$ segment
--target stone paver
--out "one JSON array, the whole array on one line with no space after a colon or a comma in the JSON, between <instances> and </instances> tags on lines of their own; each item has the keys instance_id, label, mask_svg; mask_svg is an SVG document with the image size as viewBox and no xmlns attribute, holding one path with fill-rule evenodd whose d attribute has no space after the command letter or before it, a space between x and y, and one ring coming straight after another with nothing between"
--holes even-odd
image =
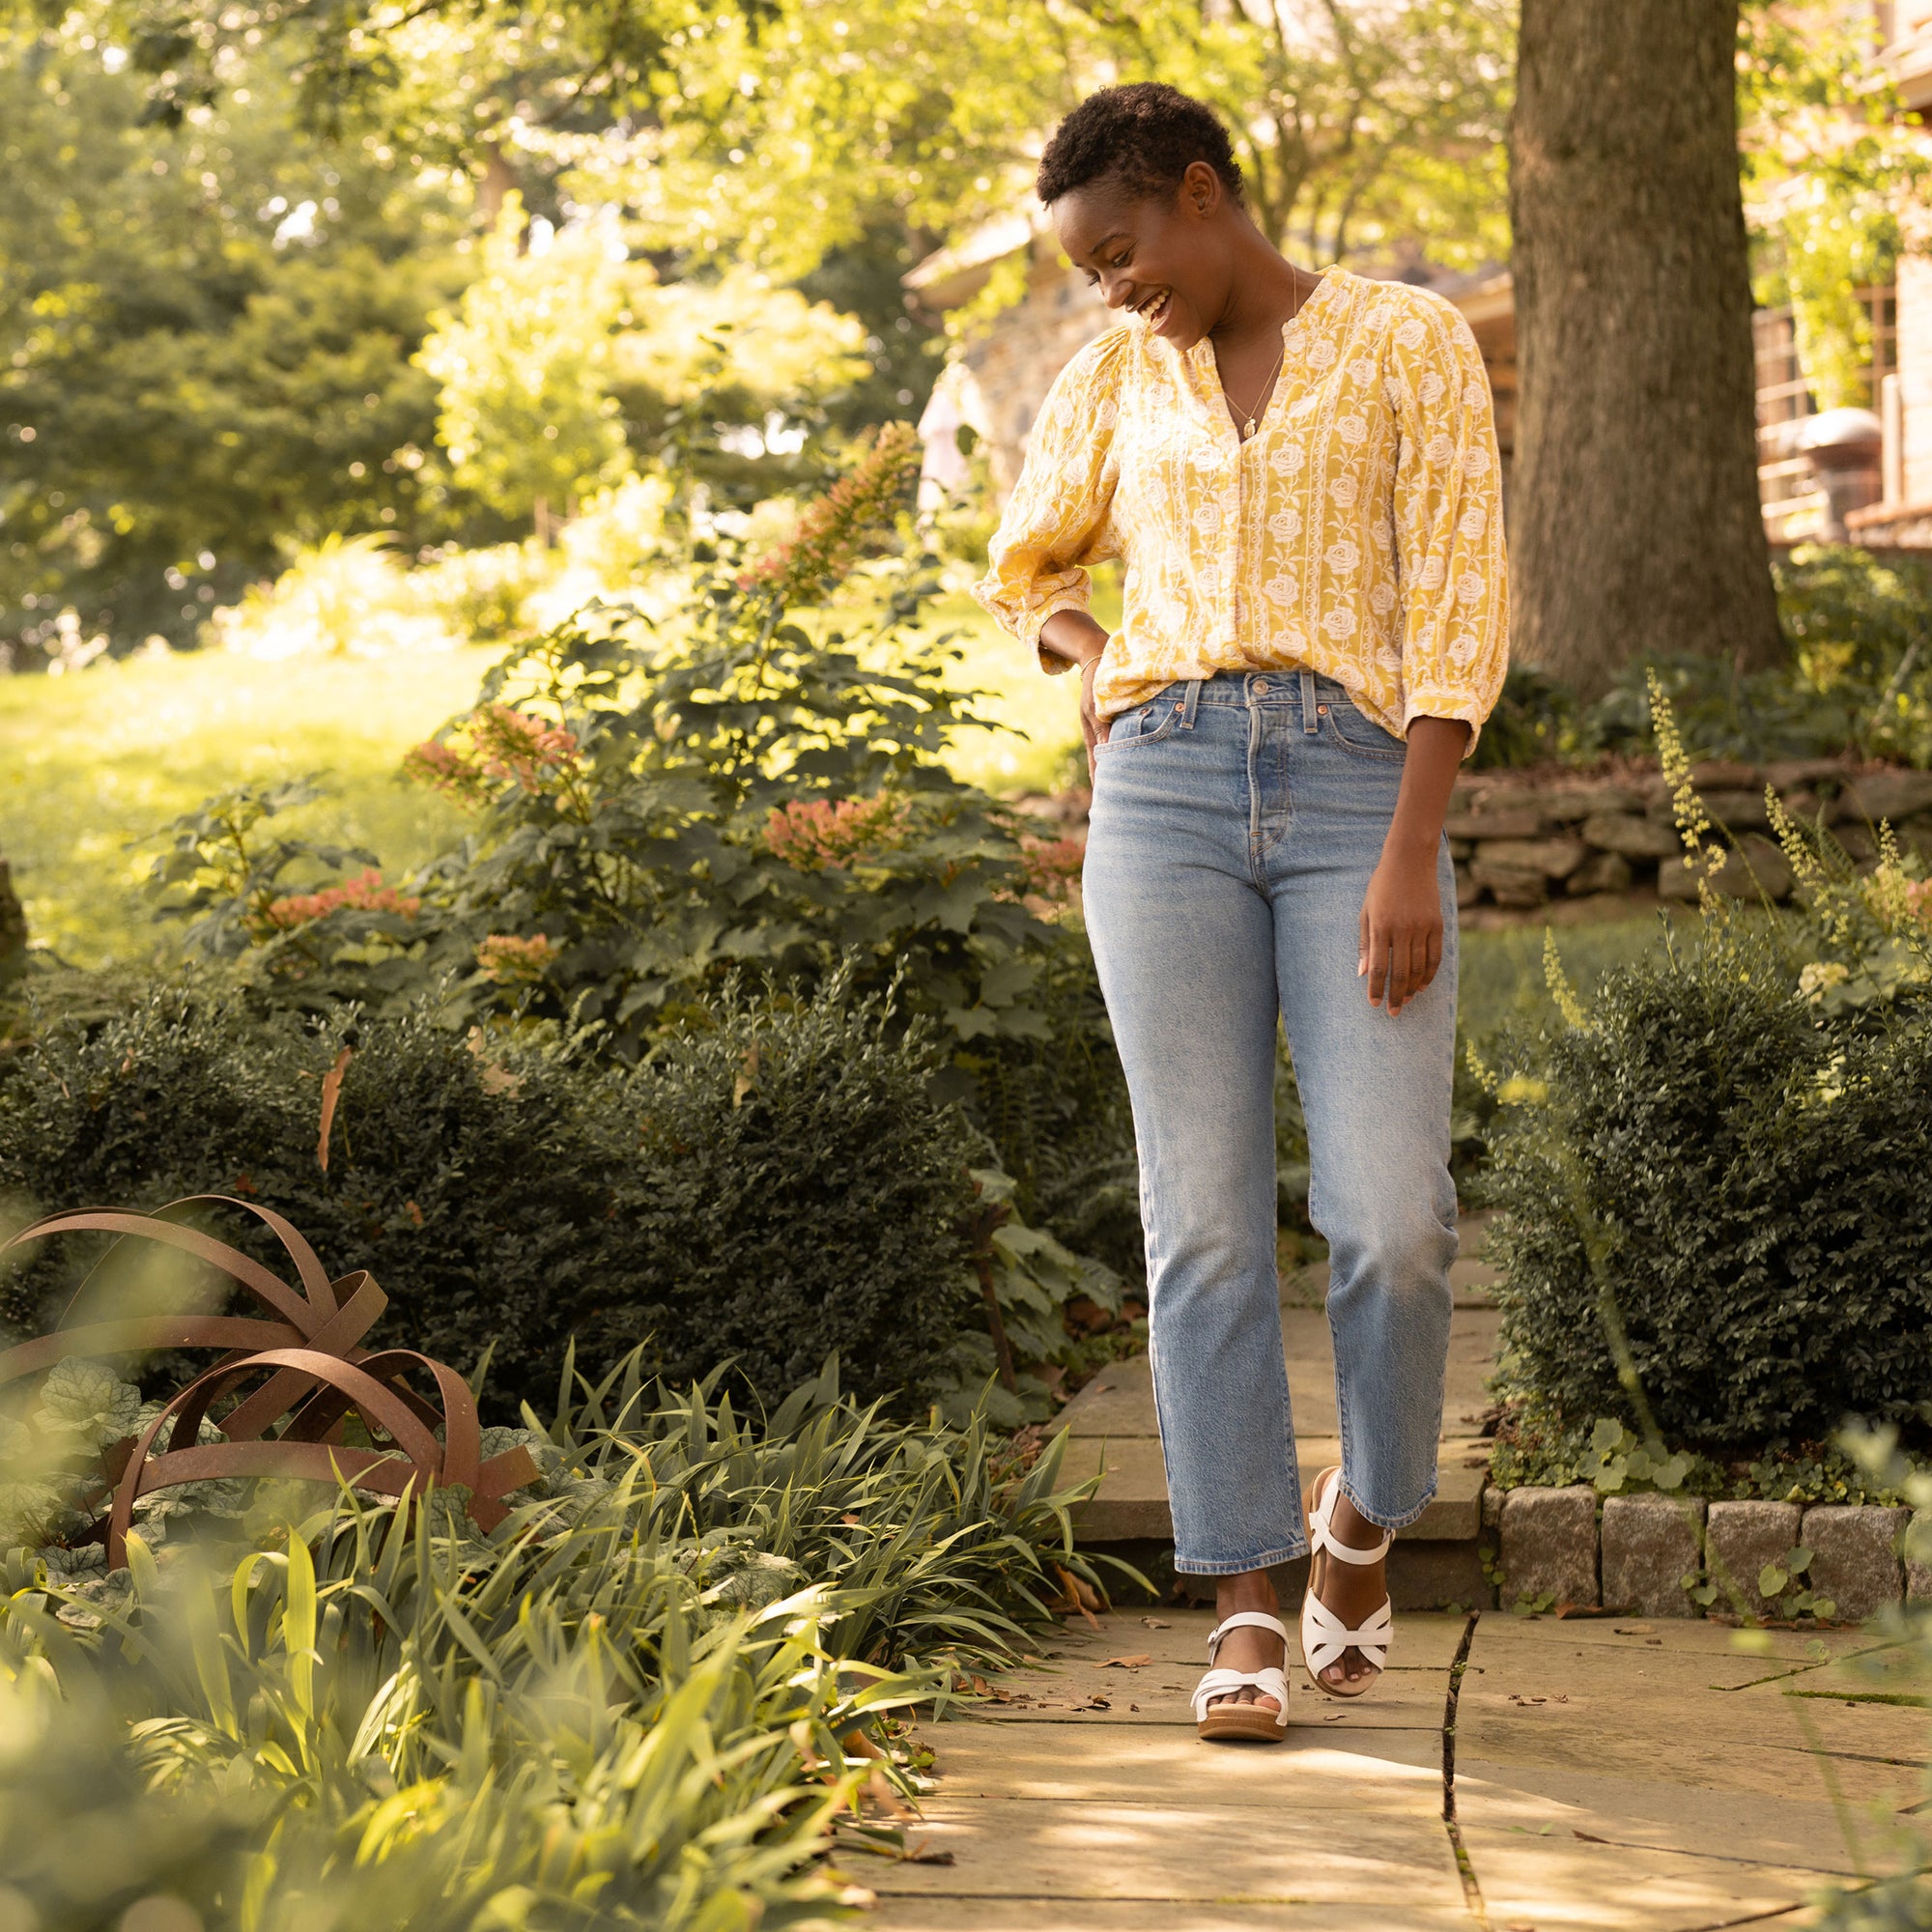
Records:
<instances>
[{"instance_id":1,"label":"stone paver","mask_svg":"<svg viewBox=\"0 0 1932 1932\"><path fill-rule=\"evenodd\" d=\"M1597 1513L1600 1497L1589 1485L1558 1489L1519 1488L1505 1494L1501 1516L1500 1546L1504 1599L1511 1604L1544 1599L1552 1605L1595 1605L1599 1601Z\"/></svg>"},{"instance_id":2,"label":"stone paver","mask_svg":"<svg viewBox=\"0 0 1932 1932\"><path fill-rule=\"evenodd\" d=\"M997 1702L922 1730L935 1753L934 1779L905 1862L848 1857L847 1875L876 1891L879 1932L1236 1932L1266 1926L1296 1932L1707 1932L1744 1922L1798 1928L1821 1885L1892 1867L1885 1822L1918 1800L1932 1713L1896 1701L1924 1688L1913 1655L1867 1633L1750 1633L1747 1651L1729 1630L1678 1620L1480 1617L1456 1703L1455 1811L1475 1896L1465 1892L1443 1815L1443 1711L1463 1618L1420 1614L1399 1619L1394 1667L1377 1694L1355 1706L1320 1698L1293 1670L1289 1743L1278 1748L1208 1747L1196 1742L1186 1705L1211 1618L1204 1611L1165 1609L1106 1615L1098 1632L1071 1624L1044 1664L1000 1680Z\"/></svg>"},{"instance_id":3,"label":"stone paver","mask_svg":"<svg viewBox=\"0 0 1932 1932\"><path fill-rule=\"evenodd\" d=\"M1701 1615L1701 1608L1685 1589L1684 1578L1695 1577L1702 1567L1702 1537L1706 1507L1702 1498L1678 1498L1657 1494L1612 1495L1604 1502L1601 1528L1601 1597L1605 1606L1648 1616L1690 1617Z\"/></svg>"},{"instance_id":4,"label":"stone paver","mask_svg":"<svg viewBox=\"0 0 1932 1932\"><path fill-rule=\"evenodd\" d=\"M1804 1510L1800 1535L1812 1556L1805 1579L1816 1594L1832 1600L1839 1619L1862 1622L1900 1599L1903 1580L1900 1546L1911 1513L1908 1509L1874 1506L1819 1505Z\"/></svg>"},{"instance_id":5,"label":"stone paver","mask_svg":"<svg viewBox=\"0 0 1932 1932\"><path fill-rule=\"evenodd\" d=\"M1798 1505L1767 1500L1719 1501L1709 1508L1706 1528L1707 1560L1713 1580L1719 1582L1719 1605L1734 1605L1733 1589L1741 1599L1745 1613L1766 1615L1773 1608L1758 1590L1758 1578L1766 1565L1779 1564L1798 1544L1803 1513Z\"/></svg>"}]
</instances>

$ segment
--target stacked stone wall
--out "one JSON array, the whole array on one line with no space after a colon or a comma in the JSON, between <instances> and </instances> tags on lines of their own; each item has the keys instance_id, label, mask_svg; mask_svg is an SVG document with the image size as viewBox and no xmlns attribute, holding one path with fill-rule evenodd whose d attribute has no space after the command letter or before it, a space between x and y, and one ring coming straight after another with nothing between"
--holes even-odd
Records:
<instances>
[{"instance_id":1,"label":"stacked stone wall","mask_svg":"<svg viewBox=\"0 0 1932 1932\"><path fill-rule=\"evenodd\" d=\"M1695 900L1697 878L1685 865L1668 784L1652 771L1590 776L1554 771L1470 773L1458 781L1445 828L1456 866L1459 906L1522 910L1558 902L1654 895L1665 900ZM1764 764L1706 763L1692 774L1716 838L1731 854L1715 880L1718 890L1733 896L1784 900L1793 887L1790 867L1771 835L1765 789L1774 788L1793 817L1812 823L1822 811L1833 836L1855 861L1867 864L1877 856L1876 826L1889 821L1903 848L1932 857L1932 773L1849 766L1835 759Z\"/></svg>"}]
</instances>

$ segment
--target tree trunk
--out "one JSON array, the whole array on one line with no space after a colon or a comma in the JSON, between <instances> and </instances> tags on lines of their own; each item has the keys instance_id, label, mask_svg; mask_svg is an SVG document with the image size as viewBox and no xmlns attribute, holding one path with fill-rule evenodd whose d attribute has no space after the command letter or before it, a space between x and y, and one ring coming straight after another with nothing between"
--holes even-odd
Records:
<instances>
[{"instance_id":1,"label":"tree trunk","mask_svg":"<svg viewBox=\"0 0 1932 1932\"><path fill-rule=\"evenodd\" d=\"M1595 696L1632 657L1704 654L1756 668L1781 648L1757 489L1750 287L1738 162L1735 90L1739 0L1522 0L1518 94L1510 139L1520 401L1510 516L1518 650Z\"/></svg>"},{"instance_id":2,"label":"tree trunk","mask_svg":"<svg viewBox=\"0 0 1932 1932\"><path fill-rule=\"evenodd\" d=\"M24 970L27 956L28 933L22 905L13 888L9 862L0 857L0 980L8 980Z\"/></svg>"}]
</instances>

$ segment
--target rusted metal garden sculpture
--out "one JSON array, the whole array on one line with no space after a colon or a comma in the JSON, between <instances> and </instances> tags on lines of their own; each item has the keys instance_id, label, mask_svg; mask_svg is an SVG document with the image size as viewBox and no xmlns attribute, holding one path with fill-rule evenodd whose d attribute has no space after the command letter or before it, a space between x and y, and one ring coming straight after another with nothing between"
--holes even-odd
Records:
<instances>
[{"instance_id":1,"label":"rusted metal garden sculpture","mask_svg":"<svg viewBox=\"0 0 1932 1932\"><path fill-rule=\"evenodd\" d=\"M522 1445L484 1461L476 1402L461 1375L414 1350L357 1346L386 1305L386 1296L367 1269L331 1280L310 1245L285 1217L245 1201L209 1194L176 1201L154 1214L92 1209L47 1216L0 1246L0 1254L56 1235L92 1232L156 1241L194 1256L249 1292L264 1317L186 1312L75 1321L99 1264L52 1332L0 1353L0 1388L67 1359L182 1348L223 1350L220 1360L175 1394L140 1435L111 1446L102 1462L112 1502L100 1525L110 1570L122 1568L135 1503L152 1492L200 1480L239 1477L308 1478L390 1496L422 1495L431 1485L467 1490L470 1516L486 1531L504 1520L506 1493L536 1478L535 1462ZM298 1285L177 1217L210 1206L238 1208L266 1224L292 1262ZM239 1393L242 1398L215 1419L224 1442L201 1443L202 1423L219 1401ZM370 1448L345 1440L350 1417L359 1418ZM412 1375L435 1383L434 1401L409 1385Z\"/></svg>"}]
</instances>

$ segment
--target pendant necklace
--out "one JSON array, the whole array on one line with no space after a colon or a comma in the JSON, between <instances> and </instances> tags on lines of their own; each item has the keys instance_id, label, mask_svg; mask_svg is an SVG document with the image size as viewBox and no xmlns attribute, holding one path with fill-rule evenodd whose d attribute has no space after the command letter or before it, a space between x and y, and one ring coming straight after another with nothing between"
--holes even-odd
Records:
<instances>
[{"instance_id":1,"label":"pendant necklace","mask_svg":"<svg viewBox=\"0 0 1932 1932\"><path fill-rule=\"evenodd\" d=\"M1284 333L1281 351L1253 406L1246 413L1246 421L1236 426L1238 440L1245 441L1256 433L1258 415L1270 398L1285 357L1286 338Z\"/></svg>"}]
</instances>

